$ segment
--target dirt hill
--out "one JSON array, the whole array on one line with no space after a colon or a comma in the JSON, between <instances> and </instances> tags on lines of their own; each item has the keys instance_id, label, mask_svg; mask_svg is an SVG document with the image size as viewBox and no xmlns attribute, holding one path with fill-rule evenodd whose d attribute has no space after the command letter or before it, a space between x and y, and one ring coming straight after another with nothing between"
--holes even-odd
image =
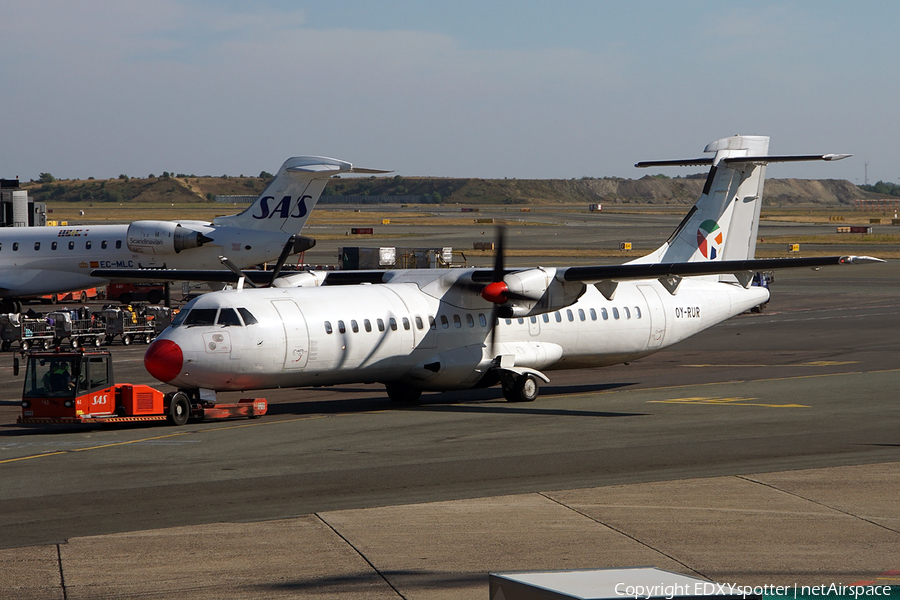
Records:
<instances>
[{"instance_id":1,"label":"dirt hill","mask_svg":"<svg viewBox=\"0 0 900 600\"><path fill-rule=\"evenodd\" d=\"M616 204L692 204L701 192L706 177L667 178L649 175L636 180L616 178L587 178L576 180L482 179L402 177L335 178L327 186L323 203L340 200L334 196L364 196L376 202L487 204L578 204L593 203ZM211 201L217 195L255 195L262 192L269 180L256 177L164 177L142 179L64 180L48 183L23 184L35 200L45 202L164 202L179 203ZM847 180L769 179L765 185L765 198L768 205L818 204L823 205L850 205L856 199L876 196L864 192ZM403 195L403 200L389 198Z\"/></svg>"},{"instance_id":2,"label":"dirt hill","mask_svg":"<svg viewBox=\"0 0 900 600\"><path fill-rule=\"evenodd\" d=\"M131 178L100 180L60 180L49 183L31 183L22 185L36 201L75 202L80 201L101 202L137 202L156 203L165 202L176 203L212 201L216 195L257 195L264 190L268 180L255 177L175 177Z\"/></svg>"},{"instance_id":3,"label":"dirt hill","mask_svg":"<svg viewBox=\"0 0 900 600\"><path fill-rule=\"evenodd\" d=\"M561 180L406 178L402 177L334 180L325 192L343 195L424 195L428 201L467 204L493 203L524 204L587 203L691 204L697 200L705 182L705 175L682 178L667 178L656 176L646 176L636 180L616 178ZM765 200L769 205L788 204L852 204L855 199L872 197L847 180L819 180L773 179L765 183Z\"/></svg>"}]
</instances>

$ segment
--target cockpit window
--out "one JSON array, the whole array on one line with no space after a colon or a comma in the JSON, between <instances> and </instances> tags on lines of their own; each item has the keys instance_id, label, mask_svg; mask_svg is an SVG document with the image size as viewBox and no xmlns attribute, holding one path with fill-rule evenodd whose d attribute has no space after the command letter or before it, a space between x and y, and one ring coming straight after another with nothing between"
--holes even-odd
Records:
<instances>
[{"instance_id":1,"label":"cockpit window","mask_svg":"<svg viewBox=\"0 0 900 600\"><path fill-rule=\"evenodd\" d=\"M196 304L199 298L194 298L187 303L175 316L171 324L172 327L177 327L183 324L192 309Z\"/></svg>"},{"instance_id":2,"label":"cockpit window","mask_svg":"<svg viewBox=\"0 0 900 600\"><path fill-rule=\"evenodd\" d=\"M243 319L245 325L250 325L257 324L258 320L252 315L248 309L241 307L237 309Z\"/></svg>"},{"instance_id":3,"label":"cockpit window","mask_svg":"<svg viewBox=\"0 0 900 600\"><path fill-rule=\"evenodd\" d=\"M197 326L214 325L218 309L214 308L206 309L201 308L191 310L183 323L187 326Z\"/></svg>"},{"instance_id":4,"label":"cockpit window","mask_svg":"<svg viewBox=\"0 0 900 600\"><path fill-rule=\"evenodd\" d=\"M172 327L178 327L184 322L188 315L190 311L185 309L183 309L177 313L174 318L171 324Z\"/></svg>"},{"instance_id":5,"label":"cockpit window","mask_svg":"<svg viewBox=\"0 0 900 600\"><path fill-rule=\"evenodd\" d=\"M231 308L222 308L219 313L217 321L217 325L230 326L241 326L241 322L235 310Z\"/></svg>"}]
</instances>

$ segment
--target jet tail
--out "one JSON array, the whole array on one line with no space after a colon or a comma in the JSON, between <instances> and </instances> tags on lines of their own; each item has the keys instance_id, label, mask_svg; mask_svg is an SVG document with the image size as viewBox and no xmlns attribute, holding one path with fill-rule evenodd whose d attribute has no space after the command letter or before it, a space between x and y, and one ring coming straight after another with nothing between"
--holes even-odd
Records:
<instances>
[{"instance_id":1,"label":"jet tail","mask_svg":"<svg viewBox=\"0 0 900 600\"><path fill-rule=\"evenodd\" d=\"M345 173L365 173L374 174L390 172L381 170L356 168L350 163L332 158L313 156L291 157L282 165L274 179L250 207L239 214L214 218L213 223L219 226L271 231L281 231L292 236L300 232L323 191L330 177Z\"/></svg>"},{"instance_id":2,"label":"jet tail","mask_svg":"<svg viewBox=\"0 0 900 600\"><path fill-rule=\"evenodd\" d=\"M698 200L666 242L654 252L631 262L636 264L744 260L755 258L756 244L766 167L768 163L818 160L835 161L852 155L844 154L768 156L769 136L735 136L718 140L707 145L704 152L715 153L713 157L679 160L637 162L636 167L711 165L702 193Z\"/></svg>"}]
</instances>

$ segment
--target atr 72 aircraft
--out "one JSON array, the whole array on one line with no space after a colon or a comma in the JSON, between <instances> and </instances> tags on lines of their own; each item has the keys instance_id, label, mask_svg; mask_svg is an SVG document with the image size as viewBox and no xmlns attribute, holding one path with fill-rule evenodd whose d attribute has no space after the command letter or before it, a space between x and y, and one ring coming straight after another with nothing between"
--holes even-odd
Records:
<instances>
[{"instance_id":1,"label":"atr 72 aircraft","mask_svg":"<svg viewBox=\"0 0 900 600\"><path fill-rule=\"evenodd\" d=\"M227 254L238 266L247 267L276 259L284 251L281 263L292 253L301 252L313 246L315 241L298 235L331 176L346 173L382 173L386 171L354 168L350 163L325 157L303 156L288 159L265 190L248 209L239 214L214 218L212 223L200 221L136 221L129 224L88 226L0 228L0 312L18 312L21 307L18 298L58 293L103 285L112 277L100 277L91 271L99 269L208 269L220 267L220 255ZM165 271L156 271L142 279L156 281L166 280Z\"/></svg>"},{"instance_id":2,"label":"atr 72 aircraft","mask_svg":"<svg viewBox=\"0 0 900 600\"><path fill-rule=\"evenodd\" d=\"M768 136L736 136L715 141L704 149L713 156L699 159L637 163L638 167L677 165L710 165L709 174L699 200L660 249L624 265L557 268L504 269L501 244L494 269L413 270L292 274L274 281L272 287L207 293L186 305L168 329L149 347L143 362L152 376L179 388L180 403L214 399L216 391L312 386L360 382L383 382L392 401L416 401L423 390L449 390L485 387L499 383L508 401L534 401L547 370L601 367L644 357L769 300L768 289L750 285L755 270L883 262L869 257L830 257L754 260L766 163L808 160L837 160L848 155L768 156Z\"/></svg>"}]
</instances>

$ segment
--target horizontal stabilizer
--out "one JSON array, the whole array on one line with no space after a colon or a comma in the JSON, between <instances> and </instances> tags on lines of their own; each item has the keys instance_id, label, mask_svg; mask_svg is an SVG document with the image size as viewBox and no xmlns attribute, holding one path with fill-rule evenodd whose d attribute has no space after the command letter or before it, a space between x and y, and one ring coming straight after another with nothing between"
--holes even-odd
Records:
<instances>
[{"instance_id":1,"label":"horizontal stabilizer","mask_svg":"<svg viewBox=\"0 0 900 600\"><path fill-rule=\"evenodd\" d=\"M785 155L739 156L722 158L721 162L731 165L738 163L764 164L781 162L824 161L837 161L852 156L852 154L820 154L818 155ZM634 166L640 168L670 166L689 166L712 165L714 158L698 158L696 159L682 159L638 162Z\"/></svg>"},{"instance_id":2,"label":"horizontal stabilizer","mask_svg":"<svg viewBox=\"0 0 900 600\"><path fill-rule=\"evenodd\" d=\"M318 163L306 164L288 167L285 170L292 173L324 173L335 172L361 174L383 174L393 172L389 170L385 170L355 167L345 168L336 164Z\"/></svg>"},{"instance_id":3,"label":"horizontal stabilizer","mask_svg":"<svg viewBox=\"0 0 900 600\"><path fill-rule=\"evenodd\" d=\"M634 166L639 168L669 166L703 166L712 165L714 159L710 158L699 158L695 159L681 159L667 160L647 161L637 162Z\"/></svg>"},{"instance_id":4,"label":"horizontal stabilizer","mask_svg":"<svg viewBox=\"0 0 900 600\"><path fill-rule=\"evenodd\" d=\"M852 156L852 154L824 154L820 155L774 155L738 157L728 157L721 159L725 164L745 163L766 164L780 162L791 162L814 161L820 160L825 161L837 161Z\"/></svg>"}]
</instances>

